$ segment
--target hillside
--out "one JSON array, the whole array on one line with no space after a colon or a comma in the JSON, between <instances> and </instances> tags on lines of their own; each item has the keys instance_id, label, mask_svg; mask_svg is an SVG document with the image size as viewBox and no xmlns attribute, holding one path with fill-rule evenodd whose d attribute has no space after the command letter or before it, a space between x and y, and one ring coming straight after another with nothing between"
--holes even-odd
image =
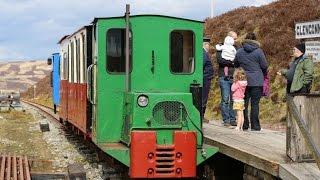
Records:
<instances>
[{"instance_id":1,"label":"hillside","mask_svg":"<svg viewBox=\"0 0 320 180\"><path fill-rule=\"evenodd\" d=\"M265 52L269 65L269 69L271 77L271 99L262 99L261 112L261 117L263 122L275 122L284 121L286 116L285 95L285 81L282 77L276 76L276 73L279 69L287 67L290 60L290 55L292 47L297 42L295 39L294 26L295 22L300 22L320 19L320 0L279 0L268 5L257 7L242 7L216 17L210 19L206 19L205 28L205 35L211 37L212 46L223 40L227 32L231 30L236 31L238 34L240 41L243 40L247 32L253 31L257 34L258 40L262 44L262 48ZM206 112L206 117L218 119L220 118L219 111L220 95L219 86L216 79L213 83L208 106L210 111ZM320 91L320 71L319 64L315 64L315 77L313 85L313 91ZM217 66L215 57L212 58L216 68Z\"/></svg>"},{"instance_id":2,"label":"hillside","mask_svg":"<svg viewBox=\"0 0 320 180\"><path fill-rule=\"evenodd\" d=\"M35 90L33 86L29 87L26 91L21 94L22 98L25 99L45 105L52 107L52 95L51 80L50 76L45 76L44 78L38 81L35 85ZM35 99L34 97L35 95Z\"/></svg>"},{"instance_id":3,"label":"hillside","mask_svg":"<svg viewBox=\"0 0 320 180\"><path fill-rule=\"evenodd\" d=\"M0 89L2 90L19 91L23 91L27 90L27 88L36 83L40 80L42 79L49 74L51 70L51 66L48 66L45 61L18 61L14 62L0 62Z\"/></svg>"}]
</instances>

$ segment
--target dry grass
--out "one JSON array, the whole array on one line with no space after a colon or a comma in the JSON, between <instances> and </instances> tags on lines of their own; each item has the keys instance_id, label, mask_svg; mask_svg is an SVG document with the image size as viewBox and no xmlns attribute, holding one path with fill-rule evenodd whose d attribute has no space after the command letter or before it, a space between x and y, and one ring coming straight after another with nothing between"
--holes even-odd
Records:
<instances>
[{"instance_id":1,"label":"dry grass","mask_svg":"<svg viewBox=\"0 0 320 180\"><path fill-rule=\"evenodd\" d=\"M32 114L25 112L15 111L11 111L6 113L0 113L0 145L0 154L7 154L26 155L29 157L35 157L38 159L51 159L53 158L51 153L47 146L49 145L42 139L42 134L39 128L38 121L34 118Z\"/></svg>"}]
</instances>

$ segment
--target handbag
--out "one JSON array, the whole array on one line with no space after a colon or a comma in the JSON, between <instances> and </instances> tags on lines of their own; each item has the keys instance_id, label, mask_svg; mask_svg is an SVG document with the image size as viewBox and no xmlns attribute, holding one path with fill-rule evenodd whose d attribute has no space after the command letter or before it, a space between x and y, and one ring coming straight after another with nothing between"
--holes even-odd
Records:
<instances>
[{"instance_id":1,"label":"handbag","mask_svg":"<svg viewBox=\"0 0 320 180\"><path fill-rule=\"evenodd\" d=\"M263 91L262 96L267 97L271 96L270 95L270 76L268 71L264 76L263 87Z\"/></svg>"}]
</instances>

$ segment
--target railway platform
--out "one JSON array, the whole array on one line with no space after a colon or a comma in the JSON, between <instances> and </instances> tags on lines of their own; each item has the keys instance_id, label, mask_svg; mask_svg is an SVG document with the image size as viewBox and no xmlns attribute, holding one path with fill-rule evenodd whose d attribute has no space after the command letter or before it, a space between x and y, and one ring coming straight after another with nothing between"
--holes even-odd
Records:
<instances>
[{"instance_id":1,"label":"railway platform","mask_svg":"<svg viewBox=\"0 0 320 180\"><path fill-rule=\"evenodd\" d=\"M204 137L205 143L219 148L219 152L252 167L265 172L277 178L285 179L320 179L320 171L316 165L316 163L293 163L286 154L286 133L272 130L264 129L260 132L255 132L247 131L239 132L231 128L224 127L219 121L209 121L211 122L203 125L204 131Z\"/></svg>"}]
</instances>

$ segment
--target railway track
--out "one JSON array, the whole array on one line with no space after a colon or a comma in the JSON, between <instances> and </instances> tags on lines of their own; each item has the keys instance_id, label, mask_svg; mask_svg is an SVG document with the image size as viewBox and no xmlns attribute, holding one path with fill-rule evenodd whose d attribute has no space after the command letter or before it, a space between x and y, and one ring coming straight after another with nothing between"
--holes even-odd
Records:
<instances>
[{"instance_id":1,"label":"railway track","mask_svg":"<svg viewBox=\"0 0 320 180\"><path fill-rule=\"evenodd\" d=\"M98 163L99 161L100 160L94 158L98 156L93 152L97 151L96 147L93 147L91 143L82 139L81 138L80 136L74 133L66 127L63 123L59 121L59 116L53 112L53 108L40 104L24 100L22 100L22 102L27 104L40 111L45 116L59 128L63 134L68 140L69 141L77 147L77 149L81 151L85 156L89 162L94 163Z\"/></svg>"},{"instance_id":2,"label":"railway track","mask_svg":"<svg viewBox=\"0 0 320 180\"><path fill-rule=\"evenodd\" d=\"M22 100L20 101L31 106L37 109L38 110L39 110L47 116L48 116L53 120L55 120L55 123L58 123L56 124L62 127L61 122L60 124L58 115L53 113L53 108L51 107L40 104L33 102L31 102L26 100Z\"/></svg>"},{"instance_id":3,"label":"railway track","mask_svg":"<svg viewBox=\"0 0 320 180\"><path fill-rule=\"evenodd\" d=\"M128 175L127 168L123 166L119 163L114 161L114 159L108 156L98 148L95 144L88 140L87 140L82 136L74 132L68 127L68 123L60 122L58 115L53 113L53 108L40 104L24 100L20 100L24 103L36 109L45 116L59 128L61 132L77 149L85 158L89 163L95 166L98 166L98 164L103 164L107 166L103 171L103 175L106 179L110 178L121 179L126 179Z\"/></svg>"}]
</instances>

